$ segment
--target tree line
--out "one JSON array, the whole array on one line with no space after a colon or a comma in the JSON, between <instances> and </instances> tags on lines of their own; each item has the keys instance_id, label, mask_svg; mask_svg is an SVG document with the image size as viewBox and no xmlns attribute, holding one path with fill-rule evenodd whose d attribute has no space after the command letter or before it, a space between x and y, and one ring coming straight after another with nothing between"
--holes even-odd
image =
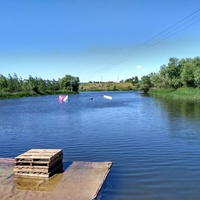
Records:
<instances>
[{"instance_id":1,"label":"tree line","mask_svg":"<svg viewBox=\"0 0 200 200\"><path fill-rule=\"evenodd\" d=\"M65 75L64 77L57 80L53 79L54 80L45 80L41 78L36 77L32 77L30 74L28 79L23 79L20 77L15 73L12 75L8 74L8 77L6 77L1 74L0 75L0 92L3 93L16 93L21 92L28 93L45 94L49 94L63 92L78 92L79 84L79 79L80 78L69 75Z\"/></svg>"},{"instance_id":2,"label":"tree line","mask_svg":"<svg viewBox=\"0 0 200 200\"><path fill-rule=\"evenodd\" d=\"M179 59L174 57L169 59L169 61L167 65L163 65L160 67L160 71L157 73L151 73L148 75L143 76L142 75L141 80L138 84L138 88L142 91L146 93L148 92L150 88L164 88L162 89L172 88L177 89L182 87L199 88L200 88L200 57L191 58Z\"/></svg>"}]
</instances>

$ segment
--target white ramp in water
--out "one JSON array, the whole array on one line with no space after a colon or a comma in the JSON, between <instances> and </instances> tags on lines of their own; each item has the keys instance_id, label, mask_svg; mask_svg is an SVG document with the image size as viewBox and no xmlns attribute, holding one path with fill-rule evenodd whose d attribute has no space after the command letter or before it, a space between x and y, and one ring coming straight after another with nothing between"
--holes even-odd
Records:
<instances>
[{"instance_id":1,"label":"white ramp in water","mask_svg":"<svg viewBox=\"0 0 200 200\"><path fill-rule=\"evenodd\" d=\"M110 100L112 99L112 97L107 95L104 95L103 97Z\"/></svg>"}]
</instances>

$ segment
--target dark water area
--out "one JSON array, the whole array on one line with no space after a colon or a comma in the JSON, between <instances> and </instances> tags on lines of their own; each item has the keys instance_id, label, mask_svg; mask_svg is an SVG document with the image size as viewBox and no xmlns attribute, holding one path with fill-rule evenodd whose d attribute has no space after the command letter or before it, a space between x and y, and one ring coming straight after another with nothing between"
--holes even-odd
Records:
<instances>
[{"instance_id":1,"label":"dark water area","mask_svg":"<svg viewBox=\"0 0 200 200\"><path fill-rule=\"evenodd\" d=\"M142 95L138 92L87 92L74 95L69 95L69 101L64 103L59 103L57 95L37 97L31 97L16 99L0 100L0 157L12 158L32 148L59 148L63 149L64 157L63 161L67 163L74 161L112 161L113 165L97 199L102 200L124 200L128 199L137 200L159 200L163 199L178 200L200 200L200 102L192 102L168 100ZM113 100L103 99L104 94L113 96ZM89 100L91 96L94 100Z\"/></svg>"}]
</instances>

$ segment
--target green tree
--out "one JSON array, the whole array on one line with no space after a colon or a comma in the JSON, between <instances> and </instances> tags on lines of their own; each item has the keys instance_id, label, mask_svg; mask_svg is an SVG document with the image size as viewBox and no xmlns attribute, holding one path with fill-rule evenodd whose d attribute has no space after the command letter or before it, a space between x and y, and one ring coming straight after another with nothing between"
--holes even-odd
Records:
<instances>
[{"instance_id":1,"label":"green tree","mask_svg":"<svg viewBox=\"0 0 200 200\"><path fill-rule=\"evenodd\" d=\"M37 79L38 78L33 78L30 74L28 81L28 90L36 93L40 93L38 88Z\"/></svg>"},{"instance_id":2,"label":"green tree","mask_svg":"<svg viewBox=\"0 0 200 200\"><path fill-rule=\"evenodd\" d=\"M61 79L59 80L60 84L60 88L63 89L70 91L74 91L77 92L79 87L80 82L78 77L74 77L70 75L66 75Z\"/></svg>"},{"instance_id":3,"label":"green tree","mask_svg":"<svg viewBox=\"0 0 200 200\"><path fill-rule=\"evenodd\" d=\"M72 77L72 91L77 92L78 92L80 81L78 77Z\"/></svg>"},{"instance_id":4,"label":"green tree","mask_svg":"<svg viewBox=\"0 0 200 200\"><path fill-rule=\"evenodd\" d=\"M0 90L4 90L8 87L7 78L1 74L0 75Z\"/></svg>"},{"instance_id":5,"label":"green tree","mask_svg":"<svg viewBox=\"0 0 200 200\"><path fill-rule=\"evenodd\" d=\"M181 83L181 69L182 65L180 63L179 59L172 57L174 58L170 58L169 61L168 65L165 69L165 78L166 78L169 85L169 87L173 88L177 88L180 87Z\"/></svg>"},{"instance_id":6,"label":"green tree","mask_svg":"<svg viewBox=\"0 0 200 200\"><path fill-rule=\"evenodd\" d=\"M151 83L150 76L142 76L141 79L140 86L139 84L139 89L145 93L149 93L148 92L152 85Z\"/></svg>"},{"instance_id":7,"label":"green tree","mask_svg":"<svg viewBox=\"0 0 200 200\"><path fill-rule=\"evenodd\" d=\"M195 87L194 70L195 72L194 67L195 66L191 63L185 63L183 67L183 69L181 75L181 79L184 86L189 87Z\"/></svg>"},{"instance_id":8,"label":"green tree","mask_svg":"<svg viewBox=\"0 0 200 200\"><path fill-rule=\"evenodd\" d=\"M200 88L200 67L196 69L194 73L194 82L196 87Z\"/></svg>"}]
</instances>

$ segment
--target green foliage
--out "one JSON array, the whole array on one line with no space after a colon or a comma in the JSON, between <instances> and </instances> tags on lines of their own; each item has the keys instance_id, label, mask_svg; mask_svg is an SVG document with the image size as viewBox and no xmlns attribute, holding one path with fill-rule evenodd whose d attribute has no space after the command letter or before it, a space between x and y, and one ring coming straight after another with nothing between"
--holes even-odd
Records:
<instances>
[{"instance_id":1,"label":"green foliage","mask_svg":"<svg viewBox=\"0 0 200 200\"><path fill-rule=\"evenodd\" d=\"M78 92L79 85L80 83L78 82L80 82L78 77L74 77L70 75L66 75L61 79L59 80L60 84L60 88L63 89L70 91L73 91Z\"/></svg>"},{"instance_id":2,"label":"green foliage","mask_svg":"<svg viewBox=\"0 0 200 200\"><path fill-rule=\"evenodd\" d=\"M200 88L200 66L199 68L195 70L194 75L194 82L197 87Z\"/></svg>"},{"instance_id":3,"label":"green foliage","mask_svg":"<svg viewBox=\"0 0 200 200\"><path fill-rule=\"evenodd\" d=\"M148 93L149 89L150 91L151 85L151 81L149 76L142 76L141 79L141 81L139 89L145 93Z\"/></svg>"},{"instance_id":4,"label":"green foliage","mask_svg":"<svg viewBox=\"0 0 200 200\"><path fill-rule=\"evenodd\" d=\"M19 78L15 72L13 76L9 74L8 73L8 77L6 77L0 74L0 98L13 97L31 96L49 94L58 94L62 91L67 92L78 92L79 84L79 79L78 77L74 77L70 75L67 75L58 81L57 81L53 79L52 81L48 80L44 80L41 78L33 77L30 75L28 79L24 80L23 81L21 77Z\"/></svg>"},{"instance_id":5,"label":"green foliage","mask_svg":"<svg viewBox=\"0 0 200 200\"><path fill-rule=\"evenodd\" d=\"M195 85L194 74L195 70L194 69L194 65L191 63L185 63L183 67L183 69L181 75L182 82L184 86L189 87L194 87Z\"/></svg>"},{"instance_id":6,"label":"green foliage","mask_svg":"<svg viewBox=\"0 0 200 200\"><path fill-rule=\"evenodd\" d=\"M4 76L0 74L0 90L2 90L8 87L8 85L6 77L4 77Z\"/></svg>"},{"instance_id":7,"label":"green foliage","mask_svg":"<svg viewBox=\"0 0 200 200\"><path fill-rule=\"evenodd\" d=\"M167 89L169 88L178 89L183 87L187 87L196 88L196 87L200 88L200 57L196 57L192 59L190 58L182 59L180 60L176 58L170 58L169 61L168 65L161 65L159 73L152 73L147 76L142 77L141 81L139 83L139 89L145 92L148 92L150 88L148 87L160 89L159 88ZM150 81L149 83L148 77L150 77Z\"/></svg>"},{"instance_id":8,"label":"green foliage","mask_svg":"<svg viewBox=\"0 0 200 200\"><path fill-rule=\"evenodd\" d=\"M132 83L134 85L138 83L139 81L138 77L136 76L125 80L125 83Z\"/></svg>"}]
</instances>

